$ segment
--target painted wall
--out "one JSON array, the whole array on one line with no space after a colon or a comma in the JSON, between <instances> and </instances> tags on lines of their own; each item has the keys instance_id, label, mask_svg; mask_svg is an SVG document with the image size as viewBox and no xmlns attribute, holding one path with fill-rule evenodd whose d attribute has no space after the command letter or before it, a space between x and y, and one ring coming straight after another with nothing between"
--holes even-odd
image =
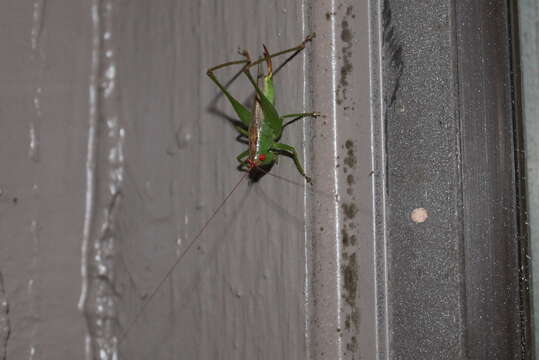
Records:
<instances>
[{"instance_id":1,"label":"painted wall","mask_svg":"<svg viewBox=\"0 0 539 360\"><path fill-rule=\"evenodd\" d=\"M369 9L366 2L294 1L211 1L137 0L127 1L7 0L0 3L0 43L5 51L0 60L0 149L0 226L2 230L0 260L0 354L9 359L214 359L292 359L364 356L374 349L374 291L366 291L361 303L358 296L360 283L372 290L372 245L359 253L358 237L372 244L372 158L369 84ZM262 43L275 52L295 45L314 30L318 35L306 52L289 63L276 78L278 109L282 114L318 110L323 116L287 126L282 141L296 147L308 173L315 179L313 187L307 187L290 160L283 157L271 172L290 181L268 176L254 185L243 181L142 312L138 313L154 289L241 177L235 156L245 149L229 121L232 110L205 74L207 67L239 58L238 49L248 49L254 56L262 53ZM242 77L230 87L239 100L248 102L253 90ZM228 78L235 72L225 69L217 75ZM372 307L358 316L362 303ZM367 331L360 340L355 335L362 328ZM356 274L361 261L365 276ZM343 242L344 231L353 242Z\"/></svg>"}]
</instances>

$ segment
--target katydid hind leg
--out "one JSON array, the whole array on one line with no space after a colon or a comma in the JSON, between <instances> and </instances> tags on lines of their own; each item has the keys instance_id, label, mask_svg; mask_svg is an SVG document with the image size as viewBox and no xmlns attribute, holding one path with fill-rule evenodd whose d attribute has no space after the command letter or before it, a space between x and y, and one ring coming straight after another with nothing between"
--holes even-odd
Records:
<instances>
[{"instance_id":1,"label":"katydid hind leg","mask_svg":"<svg viewBox=\"0 0 539 360\"><path fill-rule=\"evenodd\" d=\"M219 81L213 73L213 72L208 71L208 75L213 82L218 86L227 98L236 112L240 119L242 124L247 127L249 126L251 119L251 114L249 110L230 94L224 85L219 82Z\"/></svg>"},{"instance_id":2,"label":"katydid hind leg","mask_svg":"<svg viewBox=\"0 0 539 360\"><path fill-rule=\"evenodd\" d=\"M228 92L227 88L238 76L234 76L230 82L225 85L218 80L214 73L217 70L230 66L244 64L243 68L238 73L244 72L250 76L249 68L259 64L269 59L293 52L273 73L275 74L280 70L291 60L305 48L306 43L310 41L314 38L315 34L313 33L306 37L303 42L296 46L288 49L283 50L273 54L267 54L251 63L249 54L245 51L241 54L247 59L242 60L227 62L208 69L207 74L214 83L218 86L229 101L245 127L249 127L252 117L252 115L246 107L244 106ZM277 129L282 129L282 120L278 118L277 113L272 104L269 108L267 105L271 102L262 100L263 103L266 102L263 106L269 114L270 121L274 122L272 128ZM260 93L259 88L256 93ZM255 84L255 90L258 88Z\"/></svg>"},{"instance_id":3,"label":"katydid hind leg","mask_svg":"<svg viewBox=\"0 0 539 360\"><path fill-rule=\"evenodd\" d=\"M207 70L207 75L219 88L229 101L237 114L244 129L248 129L252 118L251 112L232 95L228 90L228 88L237 78L241 73L248 70L250 62L250 55L246 50L240 53L247 59L242 60L227 62L213 67ZM237 74L233 76L231 80L224 84L219 81L215 75L216 70L235 65L239 65L244 63L244 65ZM244 135L239 126L235 126L238 131L243 135Z\"/></svg>"},{"instance_id":4,"label":"katydid hind leg","mask_svg":"<svg viewBox=\"0 0 539 360\"><path fill-rule=\"evenodd\" d=\"M314 32L305 38L300 44L288 49L282 50L278 52L269 55L270 58L273 58L293 52L294 53L284 60L273 72L273 74L277 74L284 66L301 52L305 49L306 44L312 40L316 35ZM265 61L266 61L266 56L263 56L250 63L247 67L248 68L255 66Z\"/></svg>"}]
</instances>

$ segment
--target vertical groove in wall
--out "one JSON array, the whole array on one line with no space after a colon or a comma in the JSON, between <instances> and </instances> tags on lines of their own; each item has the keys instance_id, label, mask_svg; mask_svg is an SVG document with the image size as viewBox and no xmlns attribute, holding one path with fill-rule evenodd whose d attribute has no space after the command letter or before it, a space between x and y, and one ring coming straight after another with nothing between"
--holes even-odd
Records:
<instances>
[{"instance_id":1,"label":"vertical groove in wall","mask_svg":"<svg viewBox=\"0 0 539 360\"><path fill-rule=\"evenodd\" d=\"M338 147L339 143L338 124L338 111L337 106L341 101L338 96L339 87L337 84L337 42L336 25L337 19L334 15L330 20L331 28L331 48L330 52L331 72L331 114L328 114L332 122L331 130L332 144L333 149L331 166L333 171L333 190L336 196L333 206L334 216L334 230L333 239L335 255L334 257L335 265L336 314L335 322L334 326L336 331L341 331L343 325L342 318L343 309L342 304L341 247L341 218L339 201L342 199L339 190L339 175L338 164L339 152ZM337 354L337 359L343 359L343 341L342 336L336 336ZM330 11L335 14L337 11L337 4L335 0L331 0Z\"/></svg>"},{"instance_id":2,"label":"vertical groove in wall","mask_svg":"<svg viewBox=\"0 0 539 360\"><path fill-rule=\"evenodd\" d=\"M30 276L27 285L27 292L29 300L29 317L31 321L31 334L28 346L28 359L34 359L39 349L35 342L38 337L38 328L42 317L39 310L39 286L42 282L39 268L40 248L40 241L39 230L40 226L38 206L39 202L39 194L38 177L40 157L40 139L43 117L41 106L43 91L43 74L45 70L45 53L41 43L41 37L44 25L44 16L46 4L46 0L33 0L31 29L30 33L32 74L31 85L32 107L33 113L30 117L28 133L29 137L28 150L28 156L31 161L32 173L32 184L31 193L34 204L31 211L30 234L30 258L29 262Z\"/></svg>"},{"instance_id":3,"label":"vertical groove in wall","mask_svg":"<svg viewBox=\"0 0 539 360\"><path fill-rule=\"evenodd\" d=\"M90 70L88 148L86 169L87 175L86 203L82 250L82 289L78 307L84 312L88 327L86 355L88 359L97 358L102 360L118 358L117 343L117 321L114 259L119 235L116 226L116 214L119 208L124 172L124 162L123 151L125 132L121 125L119 113L117 73L115 58L113 23L113 0L94 0L91 6L93 31L91 72Z\"/></svg>"},{"instance_id":4,"label":"vertical groove in wall","mask_svg":"<svg viewBox=\"0 0 539 360\"><path fill-rule=\"evenodd\" d=\"M305 262L304 295L304 307L305 319L304 328L306 359L311 359L309 329L311 325L311 321L309 309L311 301L310 294L311 281L310 277L311 265L311 246L312 240L310 235L313 227L309 214L309 205L310 198L306 187L304 194L305 221L304 226L304 254ZM304 77L302 82L303 110L305 112L312 108L312 100L309 93L308 88L312 80L311 72L310 55L311 50L308 48L303 55L302 64ZM304 0L301 3L301 16L302 32L304 37L311 33L310 12L312 11L310 1ZM312 145L309 140L312 135L307 122L303 122L303 159L305 159L305 165L306 171L309 171L310 164L308 155L312 150Z\"/></svg>"},{"instance_id":5,"label":"vertical groove in wall","mask_svg":"<svg viewBox=\"0 0 539 360\"><path fill-rule=\"evenodd\" d=\"M91 8L92 38L91 42L92 46L92 54L89 84L89 103L88 126L88 138L86 160L86 179L85 202L85 210L81 250L81 293L78 306L80 311L84 311L87 302L88 284L88 272L90 229L93 221L95 188L96 148L97 114L97 81L96 77L98 66L98 52L100 41L98 34L99 32L99 19L98 8L99 0L93 0ZM87 360L91 359L90 337L87 332L85 341L86 345L85 355Z\"/></svg>"},{"instance_id":6,"label":"vertical groove in wall","mask_svg":"<svg viewBox=\"0 0 539 360\"><path fill-rule=\"evenodd\" d=\"M7 355L7 345L11 330L9 318L9 308L7 299L6 294L4 289L3 278L2 273L0 273L0 359L5 360Z\"/></svg>"},{"instance_id":7,"label":"vertical groove in wall","mask_svg":"<svg viewBox=\"0 0 539 360\"><path fill-rule=\"evenodd\" d=\"M44 55L40 46L40 40L44 24L43 18L46 4L46 0L34 0L33 3L32 24L31 31L31 40L32 62L36 70L33 81L33 99L32 99L35 116L30 119L29 130L29 150L28 154L31 160L37 162L39 158L39 133L40 123L42 119L41 103L42 91L41 85L44 68L43 59Z\"/></svg>"},{"instance_id":8,"label":"vertical groove in wall","mask_svg":"<svg viewBox=\"0 0 539 360\"><path fill-rule=\"evenodd\" d=\"M370 25L371 37L369 41L371 48L370 65L372 70L370 74L370 82L371 96L370 100L372 132L371 139L373 150L371 158L376 175L373 180L374 184L373 209L375 216L375 221L373 230L375 267L374 265L375 277L376 340L375 350L376 348L377 359L389 359L388 305L387 297L388 287L387 239L386 224L387 219L386 208L386 178L384 110L382 81L383 67L383 49L382 0L370 1Z\"/></svg>"}]
</instances>

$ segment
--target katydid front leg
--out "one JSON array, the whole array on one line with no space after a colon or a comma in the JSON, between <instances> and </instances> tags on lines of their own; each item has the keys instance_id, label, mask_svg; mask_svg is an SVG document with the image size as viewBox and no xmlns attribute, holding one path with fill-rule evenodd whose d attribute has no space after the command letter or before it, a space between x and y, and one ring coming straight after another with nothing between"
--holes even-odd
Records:
<instances>
[{"instance_id":1,"label":"katydid front leg","mask_svg":"<svg viewBox=\"0 0 539 360\"><path fill-rule=\"evenodd\" d=\"M249 150L246 150L239 154L236 158L237 160L240 164L240 169L244 168L243 167L243 166L247 166L247 164L245 160L242 159L246 158L249 154Z\"/></svg>"},{"instance_id":2,"label":"katydid front leg","mask_svg":"<svg viewBox=\"0 0 539 360\"><path fill-rule=\"evenodd\" d=\"M299 160L296 149L293 147L289 145L281 143L275 142L272 146L272 150L292 158L299 173L305 178L308 183L312 182L311 178L306 175L300 161Z\"/></svg>"}]
</instances>

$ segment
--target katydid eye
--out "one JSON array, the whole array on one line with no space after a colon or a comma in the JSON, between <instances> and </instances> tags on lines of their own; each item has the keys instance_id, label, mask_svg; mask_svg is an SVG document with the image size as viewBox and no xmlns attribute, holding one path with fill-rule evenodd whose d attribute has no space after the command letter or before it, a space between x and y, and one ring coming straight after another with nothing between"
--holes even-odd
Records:
<instances>
[{"instance_id":1,"label":"katydid eye","mask_svg":"<svg viewBox=\"0 0 539 360\"><path fill-rule=\"evenodd\" d=\"M264 161L266 159L266 155L262 154L260 156L259 154L259 159L260 161Z\"/></svg>"}]
</instances>

